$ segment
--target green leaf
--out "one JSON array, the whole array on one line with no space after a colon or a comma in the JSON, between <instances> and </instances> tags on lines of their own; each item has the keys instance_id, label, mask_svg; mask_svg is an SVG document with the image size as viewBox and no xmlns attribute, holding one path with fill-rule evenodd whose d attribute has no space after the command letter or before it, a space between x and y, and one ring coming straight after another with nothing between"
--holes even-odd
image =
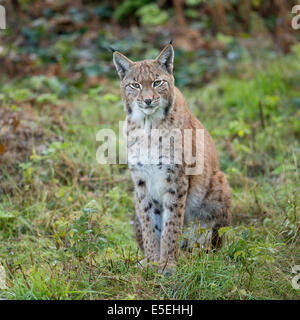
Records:
<instances>
[{"instance_id":1,"label":"green leaf","mask_svg":"<svg viewBox=\"0 0 300 320\"><path fill-rule=\"evenodd\" d=\"M224 234L232 228L229 226L228 226L226 227L219 228L218 233L221 238L223 235Z\"/></svg>"}]
</instances>

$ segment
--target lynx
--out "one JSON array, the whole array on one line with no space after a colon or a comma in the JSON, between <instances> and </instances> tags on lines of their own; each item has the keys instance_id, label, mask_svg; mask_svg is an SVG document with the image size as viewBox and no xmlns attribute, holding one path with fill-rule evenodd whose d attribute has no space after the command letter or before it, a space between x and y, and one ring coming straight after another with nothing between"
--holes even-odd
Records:
<instances>
[{"instance_id":1,"label":"lynx","mask_svg":"<svg viewBox=\"0 0 300 320\"><path fill-rule=\"evenodd\" d=\"M192 142L189 148L194 152L197 144L195 131L200 128L204 134L204 142L202 155L203 163L201 174L187 174L185 170L193 165L173 163L151 163L138 162L128 159L128 163L135 189L135 216L134 220L136 240L145 257L141 264L148 263L157 267L166 274L170 274L176 265L180 246L184 249L192 250L196 244L200 247L205 246L209 239L210 248L217 248L221 246L222 240L218 234L218 228L231 224L231 213L230 209L231 193L229 185L224 174L220 170L217 150L211 137L200 122L190 111L182 94L174 84L173 70L174 50L171 42L161 52L156 59L133 62L118 51L113 50L113 61L121 81L120 85L123 102L126 114L126 123L125 136L127 140L128 153L132 148L140 148L140 154L148 154L149 150L157 143L147 142L134 133L142 130L152 139L152 132L159 128L163 132L174 129L183 134L184 129L192 129ZM158 144L163 142L160 136ZM186 142L182 137L182 146ZM188 231L184 234L183 227ZM198 230L207 230L204 233Z\"/></svg>"}]
</instances>

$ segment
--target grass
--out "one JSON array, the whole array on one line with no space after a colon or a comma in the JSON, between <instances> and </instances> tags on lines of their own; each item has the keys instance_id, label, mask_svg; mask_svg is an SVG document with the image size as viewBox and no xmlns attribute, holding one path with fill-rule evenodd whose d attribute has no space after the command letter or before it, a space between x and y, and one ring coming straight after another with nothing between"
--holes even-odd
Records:
<instances>
[{"instance_id":1,"label":"grass","mask_svg":"<svg viewBox=\"0 0 300 320\"><path fill-rule=\"evenodd\" d=\"M299 237L300 233L299 186L300 124L299 91L300 75L299 53L295 50L291 54L268 61L243 61L234 71L222 73L210 83L198 89L182 89L189 106L213 136L219 151L221 165L232 187L233 226L224 230L226 241L224 247L215 253L196 252L191 253L181 252L176 273L167 279L149 270L140 270L135 266L142 257L133 238L132 220L134 211L133 186L125 165L102 166L96 162L96 151L99 144L95 139L97 130L108 127L118 131L118 121L125 118L117 82L104 83L100 86L64 97L54 88L45 87L45 80L34 77L13 82L3 87L3 102L14 110L24 110L32 94L39 98L30 106L36 123L43 128L45 139L37 142L30 155L14 166L6 164L1 169L2 181L11 192L3 192L0 204L0 260L6 271L6 290L0 290L1 299L299 299L299 291L292 288L292 267L300 263ZM20 91L24 86L29 92ZM51 135L57 137L49 141Z\"/></svg>"}]
</instances>

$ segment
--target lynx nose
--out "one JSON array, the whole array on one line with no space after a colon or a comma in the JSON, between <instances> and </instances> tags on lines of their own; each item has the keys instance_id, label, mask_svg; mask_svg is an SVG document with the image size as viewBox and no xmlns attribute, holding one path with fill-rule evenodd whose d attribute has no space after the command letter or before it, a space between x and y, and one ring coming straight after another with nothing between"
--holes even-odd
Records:
<instances>
[{"instance_id":1,"label":"lynx nose","mask_svg":"<svg viewBox=\"0 0 300 320\"><path fill-rule=\"evenodd\" d=\"M150 105L152 101L151 99L145 99L144 102L148 105Z\"/></svg>"}]
</instances>

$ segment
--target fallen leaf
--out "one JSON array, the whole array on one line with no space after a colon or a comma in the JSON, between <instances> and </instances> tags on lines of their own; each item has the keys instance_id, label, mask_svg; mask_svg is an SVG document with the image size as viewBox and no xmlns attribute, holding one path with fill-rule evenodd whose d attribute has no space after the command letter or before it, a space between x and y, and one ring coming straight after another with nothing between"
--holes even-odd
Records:
<instances>
[{"instance_id":1,"label":"fallen leaf","mask_svg":"<svg viewBox=\"0 0 300 320\"><path fill-rule=\"evenodd\" d=\"M4 154L6 150L5 146L2 144L0 144L0 155Z\"/></svg>"}]
</instances>

